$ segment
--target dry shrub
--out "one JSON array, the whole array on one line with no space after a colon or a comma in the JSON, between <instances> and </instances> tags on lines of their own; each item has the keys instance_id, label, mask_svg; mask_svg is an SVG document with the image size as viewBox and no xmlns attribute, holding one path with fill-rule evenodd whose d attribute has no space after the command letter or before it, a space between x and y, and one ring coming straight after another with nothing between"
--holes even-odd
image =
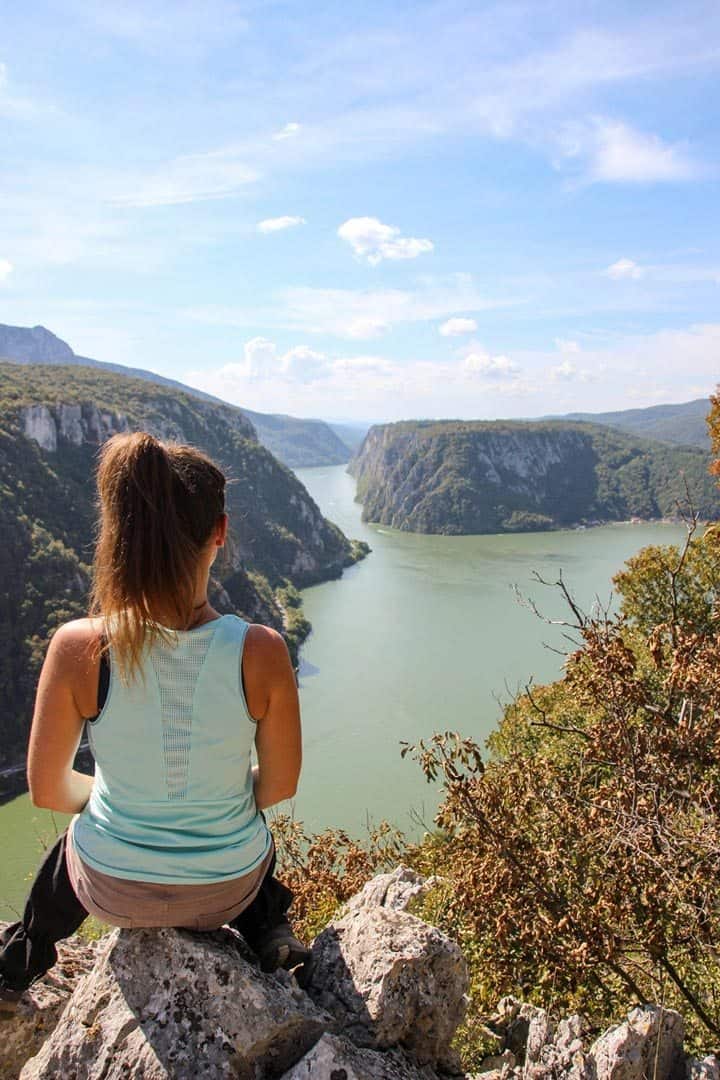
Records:
<instances>
[{"instance_id":1,"label":"dry shrub","mask_svg":"<svg viewBox=\"0 0 720 1080\"><path fill-rule=\"evenodd\" d=\"M283 880L295 894L292 910L293 923L298 933L309 940L318 934L338 911L342 904L361 888L374 875L394 867L401 858L406 841L401 833L386 822L367 826L367 838L363 841L351 837L342 829L328 829L312 836L305 833L302 823L287 815L276 814L271 823Z\"/></svg>"}]
</instances>

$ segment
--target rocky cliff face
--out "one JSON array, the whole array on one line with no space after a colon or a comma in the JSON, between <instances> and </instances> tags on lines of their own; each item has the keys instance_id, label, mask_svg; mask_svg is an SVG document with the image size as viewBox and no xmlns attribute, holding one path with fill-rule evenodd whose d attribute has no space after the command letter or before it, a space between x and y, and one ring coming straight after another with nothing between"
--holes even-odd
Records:
<instances>
[{"instance_id":1,"label":"rocky cliff face","mask_svg":"<svg viewBox=\"0 0 720 1080\"><path fill-rule=\"evenodd\" d=\"M364 519L406 530L433 533L488 533L565 527L594 520L622 520L636 515L651 519L675 512L675 500L682 497L682 474L691 475L698 488L696 503L711 518L720 510L717 494L706 473L710 458L703 451L665 447L586 424L439 421L373 426L348 469L356 478Z\"/></svg>"}]
</instances>

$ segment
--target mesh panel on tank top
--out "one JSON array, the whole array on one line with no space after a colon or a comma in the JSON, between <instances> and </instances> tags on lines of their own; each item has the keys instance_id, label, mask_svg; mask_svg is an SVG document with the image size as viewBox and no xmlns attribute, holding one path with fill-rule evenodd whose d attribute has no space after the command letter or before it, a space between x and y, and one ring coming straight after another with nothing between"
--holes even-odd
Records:
<instances>
[{"instance_id":1,"label":"mesh panel on tank top","mask_svg":"<svg viewBox=\"0 0 720 1080\"><path fill-rule=\"evenodd\" d=\"M197 631L185 638L179 638L176 646L157 639L151 650L151 659L158 681L161 706L162 738L167 796L170 801L186 798L189 771L194 697L198 678L212 641L215 627L205 632Z\"/></svg>"}]
</instances>

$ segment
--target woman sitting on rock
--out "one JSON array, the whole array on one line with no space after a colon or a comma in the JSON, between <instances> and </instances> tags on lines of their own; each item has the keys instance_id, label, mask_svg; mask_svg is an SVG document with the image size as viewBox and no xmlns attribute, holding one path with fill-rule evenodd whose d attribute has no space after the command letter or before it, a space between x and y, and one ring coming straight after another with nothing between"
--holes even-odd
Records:
<instances>
[{"instance_id":1,"label":"woman sitting on rock","mask_svg":"<svg viewBox=\"0 0 720 1080\"><path fill-rule=\"evenodd\" d=\"M309 953L293 935L286 916L293 894L273 876L276 852L262 810L295 794L301 763L300 717L296 681L286 646L278 632L214 610L207 598L209 571L227 535L223 474L209 458L190 446L162 443L143 432L113 437L102 446L97 474L100 518L94 566L92 616L61 625L52 637L40 677L29 745L28 780L34 805L76 815L45 860L34 883L21 921L7 927L0 940L0 1012L12 1013L23 991L56 963L55 942L74 933L89 913L119 927L179 927L207 931L228 924L239 931L258 955L264 971L306 963ZM86 722L96 766L95 778L73 770L73 762ZM250 764L254 746L258 765Z\"/></svg>"}]
</instances>

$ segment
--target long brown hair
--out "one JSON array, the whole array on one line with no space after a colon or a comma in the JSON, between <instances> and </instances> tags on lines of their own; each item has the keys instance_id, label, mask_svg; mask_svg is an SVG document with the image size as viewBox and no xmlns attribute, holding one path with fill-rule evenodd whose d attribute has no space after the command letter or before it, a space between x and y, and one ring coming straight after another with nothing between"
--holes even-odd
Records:
<instances>
[{"instance_id":1,"label":"long brown hair","mask_svg":"<svg viewBox=\"0 0 720 1080\"><path fill-rule=\"evenodd\" d=\"M112 646L125 682L137 676L144 647L157 636L168 637L151 610L186 626L192 621L198 559L224 509L225 476L210 458L192 446L161 442L145 431L112 436L100 449L97 473L99 519L90 602L90 614L105 616L106 649Z\"/></svg>"}]
</instances>

